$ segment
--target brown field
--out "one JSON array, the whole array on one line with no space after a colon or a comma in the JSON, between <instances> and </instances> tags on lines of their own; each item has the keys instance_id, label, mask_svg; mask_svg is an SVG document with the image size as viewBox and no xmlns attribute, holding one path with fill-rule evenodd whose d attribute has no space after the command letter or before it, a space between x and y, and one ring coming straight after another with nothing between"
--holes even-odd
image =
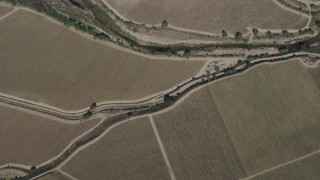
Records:
<instances>
[{"instance_id":1,"label":"brown field","mask_svg":"<svg viewBox=\"0 0 320 180\"><path fill-rule=\"evenodd\" d=\"M71 180L70 178L64 175L58 171L52 171L54 172L50 172L50 173L45 175L45 176L39 178L39 180Z\"/></svg>"},{"instance_id":2,"label":"brown field","mask_svg":"<svg viewBox=\"0 0 320 180\"><path fill-rule=\"evenodd\" d=\"M262 65L251 70L247 73L214 83L211 87L211 91L234 144L248 175L254 174L277 165L287 162L316 150L320 148L320 92L308 71L298 60L270 65Z\"/></svg>"},{"instance_id":3,"label":"brown field","mask_svg":"<svg viewBox=\"0 0 320 180\"><path fill-rule=\"evenodd\" d=\"M108 3L122 15L129 19L143 23L150 24L158 24L165 20L166 20L171 24L178 27L208 32L219 33L224 29L230 32L234 33L238 31L246 32L246 28L250 26L267 29L297 29L302 28L308 23L308 18L283 9L270 0L238 0L234 1L218 0L190 0L188 1L182 0L111 0L103 0Z\"/></svg>"},{"instance_id":4,"label":"brown field","mask_svg":"<svg viewBox=\"0 0 320 180\"><path fill-rule=\"evenodd\" d=\"M14 163L26 165L37 165L52 158L62 152L72 140L83 133L96 125L101 120L93 120L76 124L67 124L30 114L6 107L0 106L0 140L1 144L0 149L1 154L0 157L0 166L9 163Z\"/></svg>"},{"instance_id":5,"label":"brown field","mask_svg":"<svg viewBox=\"0 0 320 180\"><path fill-rule=\"evenodd\" d=\"M142 118L135 120L129 121L115 127L96 142L82 150L73 157L62 168L65 172L78 179L107 179L121 179L125 180L136 179L142 180L171 179L161 153L154 133L148 118Z\"/></svg>"},{"instance_id":6,"label":"brown field","mask_svg":"<svg viewBox=\"0 0 320 180\"><path fill-rule=\"evenodd\" d=\"M319 89L320 89L320 67L316 67L318 68L310 68L308 69L311 75Z\"/></svg>"},{"instance_id":7,"label":"brown field","mask_svg":"<svg viewBox=\"0 0 320 180\"><path fill-rule=\"evenodd\" d=\"M285 180L283 179L292 180L319 180L320 174L320 154L313 156L303 160L287 166L282 167L264 174L256 177L251 180Z\"/></svg>"},{"instance_id":8,"label":"brown field","mask_svg":"<svg viewBox=\"0 0 320 180\"><path fill-rule=\"evenodd\" d=\"M8 7L0 5L0 18L13 10L13 8Z\"/></svg>"},{"instance_id":9,"label":"brown field","mask_svg":"<svg viewBox=\"0 0 320 180\"><path fill-rule=\"evenodd\" d=\"M200 69L204 65L204 61L177 61L155 60L118 50L108 46L90 40L61 26L55 24L43 17L23 10L20 10L0 22L0 42L5 42L0 44L0 92L8 94L37 102L40 102L68 110L75 109L81 109L87 107L94 102L98 102L112 100L132 100L141 98L168 89L189 78L195 75Z\"/></svg>"},{"instance_id":10,"label":"brown field","mask_svg":"<svg viewBox=\"0 0 320 180\"><path fill-rule=\"evenodd\" d=\"M245 175L244 169L237 154L223 122L214 102L212 101L210 92L207 88L199 91L193 94L172 110L162 114L154 116L154 119L160 136L177 179L238 179L244 177Z\"/></svg>"}]
</instances>

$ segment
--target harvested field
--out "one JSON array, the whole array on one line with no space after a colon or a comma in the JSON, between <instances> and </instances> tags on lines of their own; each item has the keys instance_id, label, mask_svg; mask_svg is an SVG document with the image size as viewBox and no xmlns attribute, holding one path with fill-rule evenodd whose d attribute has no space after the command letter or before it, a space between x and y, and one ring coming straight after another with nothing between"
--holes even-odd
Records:
<instances>
[{"instance_id":1,"label":"harvested field","mask_svg":"<svg viewBox=\"0 0 320 180\"><path fill-rule=\"evenodd\" d=\"M256 177L251 180L282 180L286 179L291 180L319 180L320 174L320 155L317 155L310 157L301 161L277 169L264 174Z\"/></svg>"},{"instance_id":2,"label":"harvested field","mask_svg":"<svg viewBox=\"0 0 320 180\"><path fill-rule=\"evenodd\" d=\"M45 175L45 176L39 178L39 180L71 180L70 178L64 175L58 171L52 171L54 172L50 172L50 173Z\"/></svg>"},{"instance_id":3,"label":"harvested field","mask_svg":"<svg viewBox=\"0 0 320 180\"><path fill-rule=\"evenodd\" d=\"M121 124L115 127L95 143L83 149L69 160L62 168L65 172L78 179L104 179L108 176L108 179L123 179L127 180L134 179L144 180L155 179L170 179L169 173L164 161L154 133L148 118L139 118L141 119L132 120Z\"/></svg>"},{"instance_id":4,"label":"harvested field","mask_svg":"<svg viewBox=\"0 0 320 180\"><path fill-rule=\"evenodd\" d=\"M1 18L1 17L5 15L13 10L13 8L0 5L0 20Z\"/></svg>"},{"instance_id":5,"label":"harvested field","mask_svg":"<svg viewBox=\"0 0 320 180\"><path fill-rule=\"evenodd\" d=\"M214 83L211 87L211 91L234 144L248 175L254 174L277 165L287 162L303 155L307 154L320 148L320 92L305 66L300 61L293 61L268 65L261 65L244 74Z\"/></svg>"},{"instance_id":6,"label":"harvested field","mask_svg":"<svg viewBox=\"0 0 320 180\"><path fill-rule=\"evenodd\" d=\"M155 60L140 56L116 49L88 39L63 27L53 23L42 16L21 10L15 13L0 22L0 42L5 42L0 44L0 92L30 100L47 104L68 110L81 109L87 107L94 102L108 101L113 100L135 100L168 89L193 76L199 71L204 64L204 61L177 61Z\"/></svg>"},{"instance_id":7,"label":"harvested field","mask_svg":"<svg viewBox=\"0 0 320 180\"><path fill-rule=\"evenodd\" d=\"M237 179L245 177L244 169L236 152L219 112L217 111L216 106L211 97L210 91L206 88L199 91L193 94L172 110L159 115L154 116L154 120L168 156L177 179L211 179L215 177L214 179Z\"/></svg>"},{"instance_id":8,"label":"harvested field","mask_svg":"<svg viewBox=\"0 0 320 180\"><path fill-rule=\"evenodd\" d=\"M64 150L71 141L91 128L92 128L101 120L92 120L78 124L67 124L30 114L6 107L0 106L0 140L1 144L0 149L1 154L0 157L0 166L9 163L14 163L26 165L37 165L46 161L56 156Z\"/></svg>"},{"instance_id":9,"label":"harvested field","mask_svg":"<svg viewBox=\"0 0 320 180\"><path fill-rule=\"evenodd\" d=\"M187 1L183 0L130 0L104 0L120 13L122 16L135 21L148 24L160 24L163 20L167 20L171 24L178 27L183 28L208 32L218 33L220 34L223 29L234 34L237 31L246 32L246 28L250 26L266 29L297 29L302 28L308 23L308 18L284 9L279 6L271 0L238 0L234 1L218 0L191 0Z\"/></svg>"}]
</instances>

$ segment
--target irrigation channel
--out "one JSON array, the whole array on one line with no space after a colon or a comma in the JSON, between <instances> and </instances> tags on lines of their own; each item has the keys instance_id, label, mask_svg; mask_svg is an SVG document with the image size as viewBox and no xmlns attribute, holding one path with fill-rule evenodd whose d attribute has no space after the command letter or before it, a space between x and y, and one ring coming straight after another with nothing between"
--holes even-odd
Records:
<instances>
[{"instance_id":1,"label":"irrigation channel","mask_svg":"<svg viewBox=\"0 0 320 180\"><path fill-rule=\"evenodd\" d=\"M248 59L242 63L224 70L222 72L199 76L194 78L179 85L175 88L165 93L162 93L147 99L138 102L106 104L98 106L93 109L93 113L103 113L107 110L127 110L121 113L105 119L95 128L80 138L75 141L63 152L55 158L47 163L38 167L26 169L23 164L22 166L17 165L3 166L0 170L6 168L6 169L10 168L24 171L29 173L25 176L17 179L31 179L37 177L55 169L64 162L77 150L103 134L106 130L115 125L130 118L137 117L163 110L168 108L192 90L201 86L207 85L207 84L226 77L236 75L254 67L259 64L267 63L271 63L291 60L293 58L313 56L320 57L320 54L301 52L297 53L292 53L270 58L262 58L249 61ZM57 116L57 110L41 106L28 102L19 101L5 97L1 97L0 100L5 99L3 102L43 113L46 113L50 115ZM74 114L71 114L71 119L83 118L85 111ZM63 112L58 112L60 117ZM70 114L66 117L70 118Z\"/></svg>"}]
</instances>

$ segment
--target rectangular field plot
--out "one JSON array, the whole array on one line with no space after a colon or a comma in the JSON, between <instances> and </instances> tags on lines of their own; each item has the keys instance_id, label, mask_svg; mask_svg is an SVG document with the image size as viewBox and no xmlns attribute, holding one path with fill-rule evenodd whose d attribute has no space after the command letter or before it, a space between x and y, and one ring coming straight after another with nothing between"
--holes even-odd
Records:
<instances>
[{"instance_id":1,"label":"rectangular field plot","mask_svg":"<svg viewBox=\"0 0 320 180\"><path fill-rule=\"evenodd\" d=\"M271 65L261 65L249 71L244 74L219 81L211 86L211 92L217 104L219 110L226 125L238 153L248 175L254 174L277 165L281 164L316 150L320 148L320 92L308 71L299 61L293 60L292 61L283 63L278 63Z\"/></svg>"},{"instance_id":2,"label":"rectangular field plot","mask_svg":"<svg viewBox=\"0 0 320 180\"><path fill-rule=\"evenodd\" d=\"M224 124L208 89L207 88L196 92L182 102L178 106L167 112L154 116L154 120L165 149L174 172L177 179L206 179L210 180L215 179L237 179L245 177L244 169L235 150Z\"/></svg>"},{"instance_id":3,"label":"rectangular field plot","mask_svg":"<svg viewBox=\"0 0 320 180\"><path fill-rule=\"evenodd\" d=\"M320 155L318 154L313 156L312 156L297 162L288 165L260 175L254 178L251 179L253 180L282 180L286 179L291 180L319 180L320 174Z\"/></svg>"},{"instance_id":4,"label":"rectangular field plot","mask_svg":"<svg viewBox=\"0 0 320 180\"><path fill-rule=\"evenodd\" d=\"M159 179L163 180L170 179L169 173L164 161L151 124L148 118L140 118L123 123L113 128L100 139L87 147L81 150L66 163L62 168L65 172L78 179L110 179L137 180L135 179L144 180Z\"/></svg>"},{"instance_id":5,"label":"rectangular field plot","mask_svg":"<svg viewBox=\"0 0 320 180\"><path fill-rule=\"evenodd\" d=\"M13 109L1 106L0 107L0 166L5 164L12 163L21 164L31 166L40 164L60 154L71 142L71 141L95 126L101 119L92 120L76 124L68 124L23 112Z\"/></svg>"},{"instance_id":6,"label":"rectangular field plot","mask_svg":"<svg viewBox=\"0 0 320 180\"><path fill-rule=\"evenodd\" d=\"M196 74L205 63L202 61L180 61L158 60L150 59L113 48L103 44L93 41L52 22L42 16L21 10L0 21L0 71L0 92L33 101L40 102L68 110L81 109L88 107L94 102L110 101L131 100L139 99L165 90L175 86L185 80L189 79Z\"/></svg>"}]
</instances>

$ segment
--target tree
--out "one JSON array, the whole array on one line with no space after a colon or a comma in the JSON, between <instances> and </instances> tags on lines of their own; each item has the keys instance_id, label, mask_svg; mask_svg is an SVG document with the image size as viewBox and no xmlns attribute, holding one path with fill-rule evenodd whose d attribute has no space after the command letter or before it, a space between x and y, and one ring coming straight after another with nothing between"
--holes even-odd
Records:
<instances>
[{"instance_id":1,"label":"tree","mask_svg":"<svg viewBox=\"0 0 320 180\"><path fill-rule=\"evenodd\" d=\"M266 35L269 39L273 38L273 34L269 29L266 33Z\"/></svg>"},{"instance_id":2,"label":"tree","mask_svg":"<svg viewBox=\"0 0 320 180\"><path fill-rule=\"evenodd\" d=\"M222 36L224 37L228 36L227 32L224 30L222 30Z\"/></svg>"},{"instance_id":3,"label":"tree","mask_svg":"<svg viewBox=\"0 0 320 180\"><path fill-rule=\"evenodd\" d=\"M290 37L292 35L286 30L282 30L282 34L287 37Z\"/></svg>"},{"instance_id":4,"label":"tree","mask_svg":"<svg viewBox=\"0 0 320 180\"><path fill-rule=\"evenodd\" d=\"M191 51L188 49L187 48L184 52L184 56L188 58L191 56Z\"/></svg>"},{"instance_id":5,"label":"tree","mask_svg":"<svg viewBox=\"0 0 320 180\"><path fill-rule=\"evenodd\" d=\"M278 49L280 53L288 53L289 51L290 50L286 47L281 47Z\"/></svg>"},{"instance_id":6,"label":"tree","mask_svg":"<svg viewBox=\"0 0 320 180\"><path fill-rule=\"evenodd\" d=\"M257 28L253 28L252 31L255 36L257 36L259 32Z\"/></svg>"},{"instance_id":7,"label":"tree","mask_svg":"<svg viewBox=\"0 0 320 180\"><path fill-rule=\"evenodd\" d=\"M96 103L92 103L90 107L91 110L97 107L97 104Z\"/></svg>"},{"instance_id":8,"label":"tree","mask_svg":"<svg viewBox=\"0 0 320 180\"><path fill-rule=\"evenodd\" d=\"M87 119L89 118L93 115L91 111L90 110L82 116Z\"/></svg>"},{"instance_id":9,"label":"tree","mask_svg":"<svg viewBox=\"0 0 320 180\"><path fill-rule=\"evenodd\" d=\"M167 28L168 26L168 22L165 20L164 20L161 25L162 28Z\"/></svg>"},{"instance_id":10,"label":"tree","mask_svg":"<svg viewBox=\"0 0 320 180\"><path fill-rule=\"evenodd\" d=\"M243 36L242 33L238 32L236 32L235 36L235 40L238 41L242 41L243 40Z\"/></svg>"}]
</instances>

